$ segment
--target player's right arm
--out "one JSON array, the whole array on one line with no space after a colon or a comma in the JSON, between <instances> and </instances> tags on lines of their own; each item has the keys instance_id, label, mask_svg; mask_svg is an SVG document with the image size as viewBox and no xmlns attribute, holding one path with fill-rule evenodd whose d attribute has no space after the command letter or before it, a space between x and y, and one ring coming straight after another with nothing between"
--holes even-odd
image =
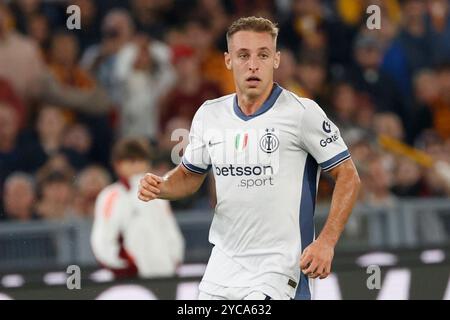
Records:
<instances>
[{"instance_id":1,"label":"player's right arm","mask_svg":"<svg viewBox=\"0 0 450 320\"><path fill-rule=\"evenodd\" d=\"M174 169L170 171L162 177L149 173L144 176L141 180L138 194L138 198L144 201L149 201L157 198L169 200L175 200L189 196L193 194L198 190L205 179L211 166L211 160L209 154L205 136L205 128L207 121L204 121L205 113L202 105L196 113L192 121L191 129L189 135L189 143L184 152L181 163Z\"/></svg>"},{"instance_id":2,"label":"player's right arm","mask_svg":"<svg viewBox=\"0 0 450 320\"><path fill-rule=\"evenodd\" d=\"M185 168L184 164L180 164L174 169L168 172L164 177L160 177L151 173L147 173L140 181L138 198L143 201L149 201L155 199L175 200L193 195L198 190L205 179L206 174L195 173Z\"/></svg>"}]
</instances>

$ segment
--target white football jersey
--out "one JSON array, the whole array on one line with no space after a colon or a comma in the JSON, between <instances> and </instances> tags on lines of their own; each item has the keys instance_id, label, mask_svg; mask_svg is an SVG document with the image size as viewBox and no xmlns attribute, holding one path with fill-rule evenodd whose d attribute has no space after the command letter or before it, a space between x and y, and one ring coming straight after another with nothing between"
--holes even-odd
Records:
<instances>
[{"instance_id":1,"label":"white football jersey","mask_svg":"<svg viewBox=\"0 0 450 320\"><path fill-rule=\"evenodd\" d=\"M138 174L129 179L126 183L122 182L116 182L104 188L96 199L94 223L92 228L91 241L92 249L95 256L100 263L109 269L118 270L129 267L128 262L121 257L121 247L136 265L139 276L146 278L173 276L178 265L183 262L184 250L184 239L172 212L168 201L159 199L148 202L140 201L136 196L142 175ZM123 238L122 244L118 239Z\"/></svg>"},{"instance_id":2,"label":"white football jersey","mask_svg":"<svg viewBox=\"0 0 450 320\"><path fill-rule=\"evenodd\" d=\"M299 261L301 253L314 239L314 226L313 219L320 169L328 171L351 157L337 128L314 101L299 97L275 84L271 94L259 110L251 116L245 115L238 105L236 93L205 102L198 110L193 120L188 144L181 163L190 171L201 174L213 169L216 184L217 202L208 240L214 245L200 288L208 293L208 284L229 287L256 287L264 285L293 298L298 287L298 297L311 298L311 284L304 275L300 276Z\"/></svg>"}]
</instances>

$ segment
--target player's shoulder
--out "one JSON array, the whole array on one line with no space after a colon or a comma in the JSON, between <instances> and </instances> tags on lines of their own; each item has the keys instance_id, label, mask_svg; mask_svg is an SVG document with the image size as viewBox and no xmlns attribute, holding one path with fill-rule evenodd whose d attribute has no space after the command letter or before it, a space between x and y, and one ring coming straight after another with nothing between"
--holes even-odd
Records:
<instances>
[{"instance_id":1,"label":"player's shoulder","mask_svg":"<svg viewBox=\"0 0 450 320\"><path fill-rule=\"evenodd\" d=\"M229 105L233 103L233 98L235 95L234 93L232 94L227 95L214 99L206 100L200 107L197 112L197 114L207 114L213 112L217 112L223 110L225 110Z\"/></svg>"},{"instance_id":2,"label":"player's shoulder","mask_svg":"<svg viewBox=\"0 0 450 320\"><path fill-rule=\"evenodd\" d=\"M318 104L314 100L304 97L299 96L293 92L286 89L284 89L283 92L287 103L289 103L293 105L293 107L297 107L301 109L302 110L313 110L317 108L320 108Z\"/></svg>"},{"instance_id":3,"label":"player's shoulder","mask_svg":"<svg viewBox=\"0 0 450 320\"><path fill-rule=\"evenodd\" d=\"M231 94L225 95L217 98L215 99L208 100L202 105L206 107L208 106L219 105L224 105L228 104L232 100L235 95L235 93L233 93Z\"/></svg>"},{"instance_id":4,"label":"player's shoulder","mask_svg":"<svg viewBox=\"0 0 450 320\"><path fill-rule=\"evenodd\" d=\"M309 98L299 96L293 92L284 89L286 102L290 104L292 110L299 112L302 118L307 117L307 118L314 117L312 118L326 116L325 113L319 104L315 101Z\"/></svg>"}]
</instances>

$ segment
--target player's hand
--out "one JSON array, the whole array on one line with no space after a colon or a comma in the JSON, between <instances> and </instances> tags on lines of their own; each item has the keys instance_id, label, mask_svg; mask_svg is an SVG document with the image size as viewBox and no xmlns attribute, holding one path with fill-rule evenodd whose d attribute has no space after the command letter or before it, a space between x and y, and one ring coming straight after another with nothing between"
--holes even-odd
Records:
<instances>
[{"instance_id":1,"label":"player's hand","mask_svg":"<svg viewBox=\"0 0 450 320\"><path fill-rule=\"evenodd\" d=\"M300 268L304 274L311 278L315 278L320 277L320 279L326 278L331 272L331 266L334 254L334 246L330 245L325 242L320 240L316 240L305 249L302 254L300 261Z\"/></svg>"},{"instance_id":2,"label":"player's hand","mask_svg":"<svg viewBox=\"0 0 450 320\"><path fill-rule=\"evenodd\" d=\"M161 191L159 185L164 180L160 177L151 173L147 173L140 181L138 196L139 199L146 202L157 198Z\"/></svg>"}]
</instances>

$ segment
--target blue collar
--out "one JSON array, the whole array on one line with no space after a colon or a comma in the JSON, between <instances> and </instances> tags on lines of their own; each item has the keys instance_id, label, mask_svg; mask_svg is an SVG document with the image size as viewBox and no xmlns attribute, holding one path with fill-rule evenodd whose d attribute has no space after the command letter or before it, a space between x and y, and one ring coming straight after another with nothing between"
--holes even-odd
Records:
<instances>
[{"instance_id":1,"label":"blue collar","mask_svg":"<svg viewBox=\"0 0 450 320\"><path fill-rule=\"evenodd\" d=\"M268 98L256 112L250 115L248 115L244 114L238 104L237 93L235 96L233 106L234 111L237 116L241 119L245 121L247 121L256 117L268 111L274 104L283 90L277 83L274 83L272 90Z\"/></svg>"}]
</instances>

